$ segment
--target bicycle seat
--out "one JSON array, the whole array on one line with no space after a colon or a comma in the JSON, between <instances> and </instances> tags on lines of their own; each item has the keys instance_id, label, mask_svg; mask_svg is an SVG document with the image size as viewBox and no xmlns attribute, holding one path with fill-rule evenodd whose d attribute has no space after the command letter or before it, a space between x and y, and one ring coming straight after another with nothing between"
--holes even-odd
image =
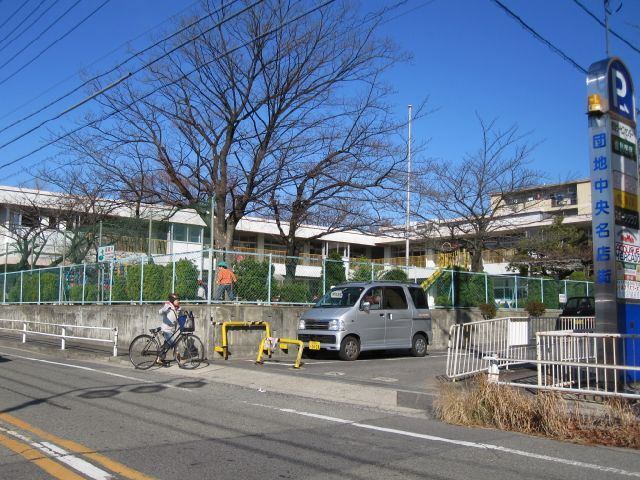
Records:
<instances>
[{"instance_id":1,"label":"bicycle seat","mask_svg":"<svg viewBox=\"0 0 640 480\"><path fill-rule=\"evenodd\" d=\"M157 328L150 329L150 331L153 335L154 334L160 331L161 329L161 327L155 327Z\"/></svg>"}]
</instances>

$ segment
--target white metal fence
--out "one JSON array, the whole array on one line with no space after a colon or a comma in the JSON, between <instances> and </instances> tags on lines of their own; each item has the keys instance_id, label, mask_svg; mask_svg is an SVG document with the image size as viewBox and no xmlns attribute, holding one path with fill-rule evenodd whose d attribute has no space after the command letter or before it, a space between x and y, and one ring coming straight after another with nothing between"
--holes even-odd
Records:
<instances>
[{"instance_id":1,"label":"white metal fence","mask_svg":"<svg viewBox=\"0 0 640 480\"><path fill-rule=\"evenodd\" d=\"M640 335L559 331L557 332L540 332L536 334L536 358L528 362L537 365L537 383L524 380L503 381L499 383L514 386L572 393L623 397L640 399ZM498 362L509 361L507 357L498 357Z\"/></svg>"},{"instance_id":2,"label":"white metal fence","mask_svg":"<svg viewBox=\"0 0 640 480\"><path fill-rule=\"evenodd\" d=\"M446 376L453 380L464 378L478 373L488 371L490 364L489 358L497 359L498 367L507 367L513 365L527 363L536 359L536 332L555 330L561 327L565 329L592 329L595 325L595 317L506 317L453 325L450 327L447 357Z\"/></svg>"},{"instance_id":3,"label":"white metal fence","mask_svg":"<svg viewBox=\"0 0 640 480\"><path fill-rule=\"evenodd\" d=\"M113 356L117 356L118 331L117 327L105 327L63 324L9 319L0 319L0 331L4 331L16 334L21 335L22 339L22 343L26 343L27 337L32 335L56 338L59 338L61 343L61 350L65 350L67 340L76 340L90 342L104 343L112 345ZM83 332L90 332L82 336Z\"/></svg>"}]
</instances>

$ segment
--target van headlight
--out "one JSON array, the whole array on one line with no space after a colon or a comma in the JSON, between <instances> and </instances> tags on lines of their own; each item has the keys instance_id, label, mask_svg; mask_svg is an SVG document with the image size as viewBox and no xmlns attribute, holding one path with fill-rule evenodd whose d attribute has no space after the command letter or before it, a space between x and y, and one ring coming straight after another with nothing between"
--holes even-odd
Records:
<instances>
[{"instance_id":1,"label":"van headlight","mask_svg":"<svg viewBox=\"0 0 640 480\"><path fill-rule=\"evenodd\" d=\"M298 329L300 330L304 330L306 327L306 323L304 319L300 319L298 325Z\"/></svg>"},{"instance_id":2,"label":"van headlight","mask_svg":"<svg viewBox=\"0 0 640 480\"><path fill-rule=\"evenodd\" d=\"M328 330L333 331L344 331L345 329L345 325L343 320L336 319L332 319L329 323Z\"/></svg>"}]
</instances>

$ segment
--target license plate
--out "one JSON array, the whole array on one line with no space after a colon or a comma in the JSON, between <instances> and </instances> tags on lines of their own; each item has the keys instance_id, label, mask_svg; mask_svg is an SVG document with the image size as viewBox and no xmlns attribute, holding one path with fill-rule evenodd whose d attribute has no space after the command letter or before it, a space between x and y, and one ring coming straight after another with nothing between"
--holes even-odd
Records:
<instances>
[{"instance_id":1,"label":"license plate","mask_svg":"<svg viewBox=\"0 0 640 480\"><path fill-rule=\"evenodd\" d=\"M311 350L320 350L320 342L316 341L309 341L308 344L308 348Z\"/></svg>"}]
</instances>

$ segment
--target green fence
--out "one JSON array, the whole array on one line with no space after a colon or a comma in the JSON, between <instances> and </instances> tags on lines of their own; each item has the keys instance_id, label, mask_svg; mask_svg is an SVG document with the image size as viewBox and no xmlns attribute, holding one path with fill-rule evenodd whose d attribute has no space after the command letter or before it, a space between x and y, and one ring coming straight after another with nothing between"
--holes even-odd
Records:
<instances>
[{"instance_id":1,"label":"green fence","mask_svg":"<svg viewBox=\"0 0 640 480\"><path fill-rule=\"evenodd\" d=\"M589 282L561 281L504 275L493 275L415 266L402 266L336 258L304 257L289 257L284 255L208 250L120 259L108 262L79 264L0 274L0 297L3 303L20 304L64 303L81 304L105 303L110 304L135 304L163 302L171 292L175 292L184 300L191 303L215 303L226 302L280 304L309 304L314 302L333 286L348 281L393 280L427 282L431 307L474 307L480 304L494 302L498 307L523 308L529 300L540 300L550 309L559 307L559 294L564 293L567 297L593 294L593 285ZM236 281L232 288L221 286L217 280L222 261L235 274Z\"/></svg>"},{"instance_id":2,"label":"green fence","mask_svg":"<svg viewBox=\"0 0 640 480\"><path fill-rule=\"evenodd\" d=\"M435 273L437 277L427 291L433 300L434 307L475 307L482 303L495 303L498 308L524 308L529 301L540 301L549 309L556 309L561 308L560 293L568 298L575 296L588 296L594 294L593 282L583 281L560 280L504 275L494 275L453 270L446 270Z\"/></svg>"}]
</instances>

